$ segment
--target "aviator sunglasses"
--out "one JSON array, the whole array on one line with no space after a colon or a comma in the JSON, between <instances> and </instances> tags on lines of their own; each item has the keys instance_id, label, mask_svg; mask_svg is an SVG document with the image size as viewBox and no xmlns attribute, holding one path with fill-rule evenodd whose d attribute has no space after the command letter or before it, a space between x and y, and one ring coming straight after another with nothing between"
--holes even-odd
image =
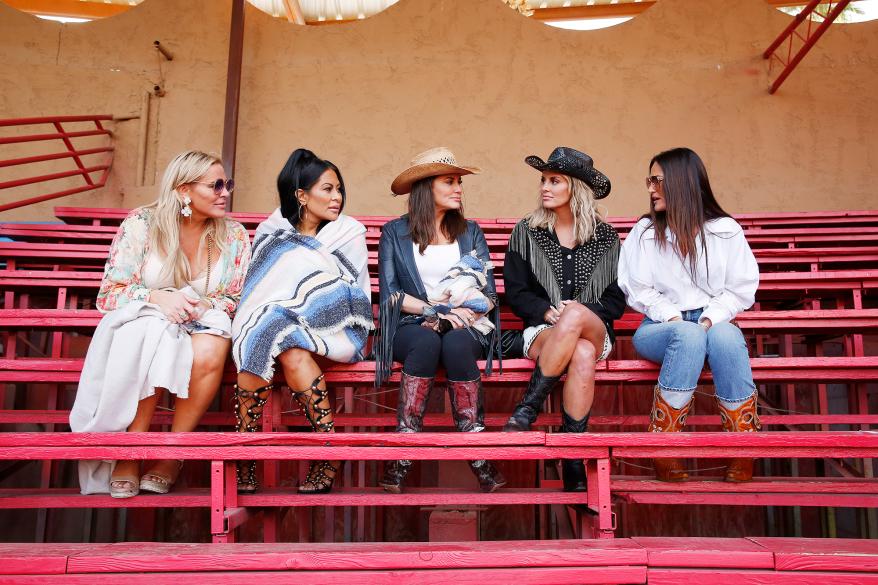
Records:
<instances>
[{"instance_id":1,"label":"aviator sunglasses","mask_svg":"<svg viewBox=\"0 0 878 585\"><path fill-rule=\"evenodd\" d=\"M657 189L661 188L664 180L664 176L655 175L646 177L645 182L647 189L651 186Z\"/></svg>"},{"instance_id":2,"label":"aviator sunglasses","mask_svg":"<svg viewBox=\"0 0 878 585\"><path fill-rule=\"evenodd\" d=\"M220 195L224 189L231 193L234 191L235 185L234 179L230 178L226 180L222 179L218 179L213 182L209 182L193 181L193 183L202 184L211 187L215 195Z\"/></svg>"}]
</instances>

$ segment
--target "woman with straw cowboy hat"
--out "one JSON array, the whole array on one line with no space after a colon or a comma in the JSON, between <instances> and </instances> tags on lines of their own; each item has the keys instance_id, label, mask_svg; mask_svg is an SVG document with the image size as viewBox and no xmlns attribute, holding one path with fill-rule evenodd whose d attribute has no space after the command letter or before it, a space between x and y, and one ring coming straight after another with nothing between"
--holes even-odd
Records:
<instances>
[{"instance_id":1,"label":"woman with straw cowboy hat","mask_svg":"<svg viewBox=\"0 0 878 585\"><path fill-rule=\"evenodd\" d=\"M403 364L398 407L398 432L419 432L429 395L440 363L445 368L455 424L460 432L484 431L483 391L477 360L487 357L489 374L497 345L499 322L496 293L485 236L477 223L464 219L461 176L480 173L477 167L459 164L450 149L438 146L415 156L410 165L396 177L391 186L394 195L410 194L407 214L386 224L383 228L379 246L380 328L376 351L376 386L387 380L393 360ZM484 284L474 297L475 304L438 301L451 277L467 271L474 281ZM507 482L489 460L469 462L482 490L491 493ZM380 485L389 492L400 493L412 465L409 460L388 462Z\"/></svg>"},{"instance_id":2,"label":"woman with straw cowboy hat","mask_svg":"<svg viewBox=\"0 0 878 585\"><path fill-rule=\"evenodd\" d=\"M608 357L614 340L613 321L623 314L626 299L615 281L620 247L618 234L601 216L595 201L610 195L610 179L594 168L591 156L569 147L557 147L545 162L537 156L528 156L524 162L541 172L537 209L519 222L511 233L504 268L507 299L514 313L524 321L523 354L537 363L524 395L505 426L503 431L527 431L536 419L544 401L566 370L567 375L562 394L562 432L585 432L594 396L595 363ZM564 491L582 491L586 489L583 461L564 459L562 463Z\"/></svg>"}]
</instances>

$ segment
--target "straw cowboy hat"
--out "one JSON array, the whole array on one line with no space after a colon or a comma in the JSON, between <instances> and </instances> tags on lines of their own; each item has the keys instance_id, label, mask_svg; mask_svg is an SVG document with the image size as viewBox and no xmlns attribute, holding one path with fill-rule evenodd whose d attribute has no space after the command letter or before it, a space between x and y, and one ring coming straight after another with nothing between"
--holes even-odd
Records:
<instances>
[{"instance_id":1,"label":"straw cowboy hat","mask_svg":"<svg viewBox=\"0 0 878 585\"><path fill-rule=\"evenodd\" d=\"M443 175L464 175L481 173L481 169L477 167L458 164L453 153L447 147L437 147L418 154L412 160L409 167L399 174L392 183L391 190L394 195L410 194L413 183L425 178Z\"/></svg>"},{"instance_id":2,"label":"straw cowboy hat","mask_svg":"<svg viewBox=\"0 0 878 585\"><path fill-rule=\"evenodd\" d=\"M592 189L595 199L602 199L610 194L611 186L610 180L602 173L594 168L592 159L589 155L568 147L556 147L546 161L534 155L526 157L525 162L530 166L540 171L552 171L574 177L583 181Z\"/></svg>"}]
</instances>

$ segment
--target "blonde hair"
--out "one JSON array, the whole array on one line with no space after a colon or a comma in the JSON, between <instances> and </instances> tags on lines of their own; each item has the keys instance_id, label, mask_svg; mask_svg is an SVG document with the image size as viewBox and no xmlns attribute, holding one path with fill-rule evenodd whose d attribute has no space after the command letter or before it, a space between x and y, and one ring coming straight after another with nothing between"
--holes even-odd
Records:
<instances>
[{"instance_id":1,"label":"blonde hair","mask_svg":"<svg viewBox=\"0 0 878 585\"><path fill-rule=\"evenodd\" d=\"M574 220L574 240L576 246L581 245L592 239L599 222L603 221L604 217L595 200L593 191L584 181L567 175L563 175L568 181L570 196L569 204ZM554 211L546 209L542 205L541 195L537 209L528 216L528 226L533 229L539 228L554 230L557 217Z\"/></svg>"},{"instance_id":2,"label":"blonde hair","mask_svg":"<svg viewBox=\"0 0 878 585\"><path fill-rule=\"evenodd\" d=\"M149 229L149 241L150 249L163 253L165 257L161 273L162 279L172 275L176 288L180 288L193 278L190 264L180 245L180 224L184 218L181 213L183 205L183 196L176 190L184 185L198 181L205 175L213 165L223 163L218 156L198 151L186 151L176 156L168 165L162 179L158 199L144 208L154 210ZM199 243L198 254L208 237L212 238L214 247L217 253L213 261L226 251L227 227L225 218L207 218Z\"/></svg>"}]
</instances>

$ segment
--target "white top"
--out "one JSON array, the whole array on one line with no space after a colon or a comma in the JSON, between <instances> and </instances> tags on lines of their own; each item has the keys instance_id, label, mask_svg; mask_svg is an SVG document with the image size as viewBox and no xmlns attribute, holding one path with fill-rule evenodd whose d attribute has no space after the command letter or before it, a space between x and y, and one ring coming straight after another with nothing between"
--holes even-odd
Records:
<instances>
[{"instance_id":1,"label":"white top","mask_svg":"<svg viewBox=\"0 0 878 585\"><path fill-rule=\"evenodd\" d=\"M172 275L167 275L163 277L161 273L164 265L164 259L159 257L154 252L150 252L145 261L142 271L142 281L145 286L150 289L176 289ZM219 270L220 258L211 266L211 274L210 291L205 291L207 273L204 269L198 277L188 282L189 286L200 295L204 296L209 292L215 291L218 287L222 276L217 276Z\"/></svg>"},{"instance_id":2,"label":"white top","mask_svg":"<svg viewBox=\"0 0 878 585\"><path fill-rule=\"evenodd\" d=\"M713 324L731 321L740 312L753 305L759 282L758 265L739 224L733 218L720 218L706 223L704 229L707 240L707 262L699 238L696 244L698 256L694 281L690 278L688 261L682 260L673 248L674 235L667 229L667 245L662 249L657 245L654 228L648 227L649 219L641 219L633 228L622 245L618 269L618 284L625 294L628 305L655 321L664 322L681 315L682 311L704 308L700 321L709 318Z\"/></svg>"},{"instance_id":3,"label":"white top","mask_svg":"<svg viewBox=\"0 0 878 585\"><path fill-rule=\"evenodd\" d=\"M423 255L420 253L418 244L413 242L413 249L416 265L428 297L431 295L441 279L445 277L450 268L460 260L460 246L455 242L450 244L432 245L427 246Z\"/></svg>"}]
</instances>

